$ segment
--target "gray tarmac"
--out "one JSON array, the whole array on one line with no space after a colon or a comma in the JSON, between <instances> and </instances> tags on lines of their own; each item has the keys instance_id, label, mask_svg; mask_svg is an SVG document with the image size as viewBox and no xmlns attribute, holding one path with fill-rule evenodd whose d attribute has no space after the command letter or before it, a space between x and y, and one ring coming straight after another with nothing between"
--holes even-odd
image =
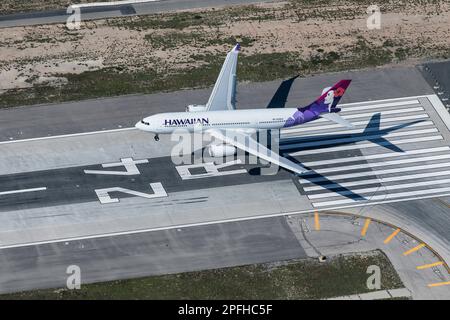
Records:
<instances>
[{"instance_id":1,"label":"gray tarmac","mask_svg":"<svg viewBox=\"0 0 450 320\"><path fill-rule=\"evenodd\" d=\"M94 131L115 129L133 126L138 120L151 114L163 112L183 111L187 104L206 104L212 88L193 90L184 90L175 92L140 95L130 95L73 102L39 105L0 110L0 141L14 140ZM394 98L435 93L423 78L419 70L414 67L395 67L387 69L384 68L322 75L304 78L298 78L293 84L285 107L294 107L308 104L316 98L323 88L331 85L344 78L354 79L342 100L342 103ZM237 90L237 108L265 108L282 80L261 83L239 83Z\"/></svg>"},{"instance_id":2,"label":"gray tarmac","mask_svg":"<svg viewBox=\"0 0 450 320\"><path fill-rule=\"evenodd\" d=\"M292 174L282 170L273 176L260 176L247 173L255 166L236 164L219 171L246 170L235 174L184 181L167 156L173 144L168 137L162 137L160 143L155 143L151 135L135 130L128 130L69 136L55 136L128 127L144 116L162 111L182 110L185 103L201 103L207 100L210 88L152 95L135 95L78 102L17 108L0 111L0 145L3 155L0 162L1 192L19 189L46 187L45 191L16 194L1 194L0 199L0 291L4 292L64 285L67 265L81 264L84 280L89 282L244 264L304 257L303 245L286 225L284 217L271 217L301 211L310 212L323 201L313 198L330 191L306 191L304 187L321 187L321 184L302 183ZM429 148L445 148L449 140L448 128L427 98L395 99L434 93L417 69L401 67L321 76L296 80L288 100L288 107L307 103L315 98L322 88L344 77L350 77L354 80L342 103L369 101L349 106L343 115L356 119L358 130L365 128L372 113L381 111L381 128L405 124L405 116L426 121L396 131L402 136L386 137L391 143L399 143L407 153ZM333 127L320 127L329 123L318 123L285 132L283 138L299 137L292 143L301 145L298 150L289 150L290 154L305 151L312 154L299 154L299 159L306 162L336 161L339 175L359 173L364 175L344 182L359 183L359 187L338 190L355 192L360 188L391 185L381 181L366 187L365 179L378 179L392 176L371 175L373 161L363 159L352 164L364 165L365 170L353 170L338 167L346 165L346 158L378 155L393 151L377 145L364 147L365 139L353 140L359 134L342 132ZM423 208L415 206L394 212L407 230L419 229L440 241L438 247L448 248L448 211L442 208L437 216L430 214L424 218ZM280 81L238 85L238 108L266 106ZM88 175L83 170L105 170L101 165L118 161L122 158L147 159L148 163L138 164L139 174L129 176L111 175ZM102 204L96 191L106 188L119 187L147 193L150 183L161 183L167 194L152 200L111 191L110 198L117 198L119 202ZM421 165L439 164L447 153L440 149L435 154L437 160L424 160L422 156L414 156ZM353 201L351 194L343 196L338 192L325 201ZM337 134L342 141L342 150L327 152ZM319 148L303 148L315 135L314 142L325 143ZM405 141L410 138L433 139L421 144ZM381 102L369 102L377 99L394 99L385 105ZM406 165L399 163L392 168L413 167L414 162ZM334 178L337 173L325 174L321 178ZM316 168L325 169L334 167L327 164ZM402 162L410 157L398 155ZM383 217L393 217L392 213L383 213ZM435 174L440 168L435 168L428 173ZM375 204L369 208L377 208L385 204ZM432 230L439 224L439 231ZM110 169L119 171L124 167ZM35 139L50 136L54 138Z\"/></svg>"},{"instance_id":3,"label":"gray tarmac","mask_svg":"<svg viewBox=\"0 0 450 320\"><path fill-rule=\"evenodd\" d=\"M448 110L450 107L450 74L449 61L441 61L437 62L432 62L426 63L420 66L419 67L424 77L430 85L446 107Z\"/></svg>"},{"instance_id":4,"label":"gray tarmac","mask_svg":"<svg viewBox=\"0 0 450 320\"><path fill-rule=\"evenodd\" d=\"M94 282L146 276L150 274L157 275L217 268L231 266L303 258L307 257L284 218L278 217L254 221L245 221L147 233L120 236L89 240L56 243L37 246L0 250L0 293L20 291L38 288L65 287L68 275L66 271L68 266L75 265L80 266L82 283Z\"/></svg>"},{"instance_id":5,"label":"gray tarmac","mask_svg":"<svg viewBox=\"0 0 450 320\"><path fill-rule=\"evenodd\" d=\"M82 20L89 20L118 17L137 15L143 15L155 13L168 12L178 10L200 8L220 7L241 4L248 4L266 2L276 2L276 0L261 0L257 1L253 0L161 0L161 1L145 3L114 6L104 6L100 7L80 8ZM57 23L65 23L70 15L64 10L52 10L46 11L23 13L4 15L0 16L0 28L42 24Z\"/></svg>"}]
</instances>

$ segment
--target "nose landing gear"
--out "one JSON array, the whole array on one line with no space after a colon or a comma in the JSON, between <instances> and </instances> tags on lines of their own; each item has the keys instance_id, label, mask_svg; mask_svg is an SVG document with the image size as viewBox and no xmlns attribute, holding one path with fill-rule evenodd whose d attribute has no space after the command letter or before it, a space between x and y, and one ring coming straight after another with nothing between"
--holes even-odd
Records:
<instances>
[{"instance_id":1,"label":"nose landing gear","mask_svg":"<svg viewBox=\"0 0 450 320\"><path fill-rule=\"evenodd\" d=\"M159 141L160 139L158 134L155 134L154 139L155 141Z\"/></svg>"}]
</instances>

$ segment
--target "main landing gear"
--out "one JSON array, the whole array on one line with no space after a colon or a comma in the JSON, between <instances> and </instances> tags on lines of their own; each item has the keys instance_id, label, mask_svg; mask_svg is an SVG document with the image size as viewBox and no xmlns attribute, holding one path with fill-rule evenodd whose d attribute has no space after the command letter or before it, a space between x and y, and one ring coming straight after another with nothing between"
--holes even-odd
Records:
<instances>
[{"instance_id":1,"label":"main landing gear","mask_svg":"<svg viewBox=\"0 0 450 320\"><path fill-rule=\"evenodd\" d=\"M155 141L159 141L160 139L158 134L155 134L154 139Z\"/></svg>"}]
</instances>

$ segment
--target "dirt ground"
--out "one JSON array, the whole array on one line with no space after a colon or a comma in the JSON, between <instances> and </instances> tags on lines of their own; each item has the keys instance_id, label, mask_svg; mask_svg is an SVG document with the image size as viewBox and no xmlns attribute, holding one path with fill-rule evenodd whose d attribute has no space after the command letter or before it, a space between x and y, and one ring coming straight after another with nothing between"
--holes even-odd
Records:
<instances>
[{"instance_id":1,"label":"dirt ground","mask_svg":"<svg viewBox=\"0 0 450 320\"><path fill-rule=\"evenodd\" d=\"M418 59L447 57L450 53L450 3L446 1L426 1L419 6L391 5L381 6L381 29L368 30L367 25L367 5L362 2L332 2L328 6L300 5L294 1L228 8L217 10L190 10L186 12L83 22L81 30L71 31L61 24L0 29L0 92L39 85L61 86L67 83L67 74L78 74L88 71L114 67L124 72L149 69L168 74L200 66L206 62L198 57L212 55L224 55L232 46L235 41L242 41L242 55L249 56L264 53L294 52L301 60L312 60L318 55L335 54L344 59L364 50L388 50L394 57L393 63L417 63Z\"/></svg>"}]
</instances>

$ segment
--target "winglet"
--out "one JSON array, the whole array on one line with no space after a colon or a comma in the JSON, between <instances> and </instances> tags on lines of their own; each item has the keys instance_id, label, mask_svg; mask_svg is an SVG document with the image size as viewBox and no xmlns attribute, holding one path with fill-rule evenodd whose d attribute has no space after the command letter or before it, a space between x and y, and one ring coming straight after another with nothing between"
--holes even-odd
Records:
<instances>
[{"instance_id":1,"label":"winglet","mask_svg":"<svg viewBox=\"0 0 450 320\"><path fill-rule=\"evenodd\" d=\"M239 43L237 43L233 49L232 51L237 52L239 52L241 49L241 47Z\"/></svg>"}]
</instances>

